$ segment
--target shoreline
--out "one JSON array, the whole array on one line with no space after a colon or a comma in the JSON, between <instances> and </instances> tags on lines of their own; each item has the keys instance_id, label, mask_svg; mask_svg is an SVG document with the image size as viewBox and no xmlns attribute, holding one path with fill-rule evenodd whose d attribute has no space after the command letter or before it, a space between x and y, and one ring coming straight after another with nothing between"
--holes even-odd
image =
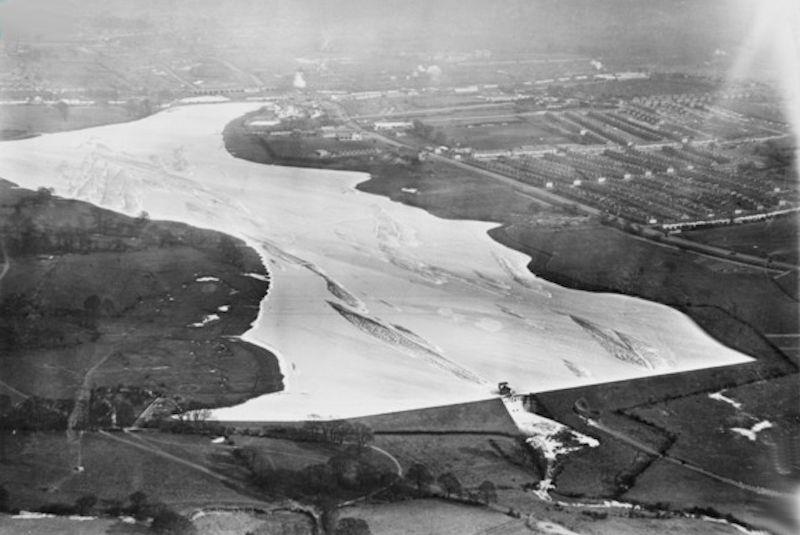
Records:
<instances>
[{"instance_id":1,"label":"shoreline","mask_svg":"<svg viewBox=\"0 0 800 535\"><path fill-rule=\"evenodd\" d=\"M65 137L45 136L6 147L12 151L9 176L24 176L26 185L39 182L56 186L58 193L130 212L144 207L157 219L179 220L201 228L212 228L245 240L251 248L250 234L268 238L310 264L325 258L324 271L333 282L368 300L370 311L444 347L444 352L468 368L476 366L492 382L511 376L520 377L519 391L536 391L546 385L561 386L602 382L653 374L605 355L608 365L593 364L596 377L580 379L562 365L558 357L578 354L584 360L597 353L596 342L581 333L564 310L576 310L582 316L603 323L609 301L602 295L576 293L535 277L527 268L530 256L494 241L486 232L497 224L473 220L447 224L424 209L414 210L374 195L363 195L358 186L370 177L358 172L336 173L323 169L305 171L244 161L228 152L219 136L227 123L259 107L261 103L227 103L222 105L180 106L123 127L103 127ZM276 354L291 383L290 396L277 396L246 409L290 421L322 409L332 417L417 408L491 397L487 389L471 389L397 353L395 348L345 328L339 315L324 302L325 277L255 250L263 261L278 262L277 269L270 268L274 283L252 329L241 336ZM702 347L714 347L720 364L747 361L745 356L718 345L675 310L650 301L615 295L612 308L625 311L619 327L641 335L669 356L686 347L677 371L708 367L709 361L700 359ZM136 182L111 183L95 176L97 190L77 189L71 174L50 175L52 167L66 168L83 154L105 166L129 170ZM176 146L187 151L189 166L173 172L147 162ZM510 292L528 296L514 305L527 320L540 324L536 330L524 326L522 319L497 310L496 303L507 300ZM688 333L675 349L665 344L662 325ZM122 208L122 198L102 196L108 184L134 196L130 208ZM329 407L318 403L342 387L356 394ZM323 209L310 226L305 205L286 209L286 201L297 204L298 199ZM437 294L433 300L391 293L414 287ZM403 387L376 390L374 380L404 377ZM484 358L493 340L504 359L497 363ZM468 323L459 325L451 310L467 305ZM130 135L140 141L121 154L114 148ZM357 375L329 375L341 365L364 370ZM425 318L393 308L394 304L407 308L425 306ZM297 314L310 315L323 329L305 327ZM365 282L370 273L382 273L380 290ZM49 156L32 161L24 157L29 149ZM154 184L176 196L153 195ZM81 148L77 155L62 148L65 142ZM303 229L303 240L294 246L296 229ZM288 288L275 280L288 275ZM447 383L433 391L424 385ZM302 375L302 386L295 392L296 379ZM553 297L540 288L552 287ZM334 334L341 343L329 344ZM280 332L279 340L265 339ZM394 302L381 304L381 296ZM527 356L525 348L537 348Z\"/></svg>"}]
</instances>

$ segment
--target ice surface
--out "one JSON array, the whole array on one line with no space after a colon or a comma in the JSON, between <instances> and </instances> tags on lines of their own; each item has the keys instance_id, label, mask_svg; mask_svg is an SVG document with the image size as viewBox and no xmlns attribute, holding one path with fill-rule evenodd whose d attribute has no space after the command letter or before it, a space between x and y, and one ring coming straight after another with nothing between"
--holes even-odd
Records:
<instances>
[{"instance_id":1,"label":"ice surface","mask_svg":"<svg viewBox=\"0 0 800 535\"><path fill-rule=\"evenodd\" d=\"M742 362L748 358L715 342L686 317L670 308L630 297L567 290L532 276L526 269L529 258L488 238L489 223L442 220L418 209L354 190L365 174L268 166L236 159L225 151L221 133L227 122L259 107L256 103L230 103L176 106L140 121L0 143L0 176L27 188L53 187L58 195L77 198L135 216L145 209L153 219L169 219L226 232L244 239L261 254L270 273L271 285L256 322L244 338L272 350L279 358L288 389L214 412L217 418L235 420L303 419L309 415L346 417L492 398L496 383L507 380L517 392L532 392Z\"/></svg>"}]
</instances>

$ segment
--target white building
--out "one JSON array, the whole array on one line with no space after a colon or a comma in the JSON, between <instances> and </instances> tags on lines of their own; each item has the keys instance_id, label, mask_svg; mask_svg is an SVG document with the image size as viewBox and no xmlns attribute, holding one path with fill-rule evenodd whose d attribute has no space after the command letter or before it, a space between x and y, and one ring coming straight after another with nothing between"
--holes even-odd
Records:
<instances>
[{"instance_id":1,"label":"white building","mask_svg":"<svg viewBox=\"0 0 800 535\"><path fill-rule=\"evenodd\" d=\"M373 123L373 128L377 131L400 130L410 129L413 127L413 123L408 121L377 121Z\"/></svg>"}]
</instances>

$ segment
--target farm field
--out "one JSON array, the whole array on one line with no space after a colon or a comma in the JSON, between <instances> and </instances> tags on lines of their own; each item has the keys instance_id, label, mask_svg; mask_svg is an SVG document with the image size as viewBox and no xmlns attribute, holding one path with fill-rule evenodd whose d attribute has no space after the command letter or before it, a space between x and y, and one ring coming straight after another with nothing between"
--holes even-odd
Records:
<instances>
[{"instance_id":1,"label":"farm field","mask_svg":"<svg viewBox=\"0 0 800 535\"><path fill-rule=\"evenodd\" d=\"M7 534L66 535L105 535L112 533L123 535L146 535L151 532L145 525L132 525L124 523L117 519L104 518L85 520L76 520L63 517L33 518L14 518L5 516L0 518L0 533Z\"/></svg>"},{"instance_id":2,"label":"farm field","mask_svg":"<svg viewBox=\"0 0 800 535\"><path fill-rule=\"evenodd\" d=\"M524 146L539 145L549 145L570 142L565 138L554 134L532 121L517 120L514 116L508 118L498 118L496 122L481 122L465 124L452 123L448 121L432 121L426 119L426 123L441 129L450 145L460 145L479 150L512 149Z\"/></svg>"},{"instance_id":3,"label":"farm field","mask_svg":"<svg viewBox=\"0 0 800 535\"><path fill-rule=\"evenodd\" d=\"M798 310L795 300L788 296L758 269L700 257L692 253L639 240L616 229L589 222L583 226L547 229L527 224L513 225L491 232L497 239L531 255L530 269L540 276L568 286L604 291L609 290L658 301L684 310L714 336L733 347L748 347L746 353L756 356L774 355L774 351L755 338L750 338L743 327L727 330L724 316L743 321L758 333L796 332ZM738 292L730 292L731 287L739 288ZM712 312L714 308L721 309L720 314ZM760 346L763 353L754 352Z\"/></svg>"},{"instance_id":4,"label":"farm field","mask_svg":"<svg viewBox=\"0 0 800 535\"><path fill-rule=\"evenodd\" d=\"M789 527L797 521L790 517L795 511L787 510L784 502L771 497L754 495L753 493L712 480L704 476L662 460L657 460L637 478L636 486L622 496L623 500L650 503L660 502L661 504L674 509L688 509L694 507L707 508L721 515L732 515L739 520L763 529L773 530L777 533L792 533Z\"/></svg>"},{"instance_id":5,"label":"farm field","mask_svg":"<svg viewBox=\"0 0 800 535\"><path fill-rule=\"evenodd\" d=\"M139 410L157 395L172 397L180 403L223 404L281 388L277 362L267 351L247 342L226 338L243 333L254 319L268 283L243 274L247 272L266 273L259 259L252 251L225 235L199 231L183 225L150 221L146 216L132 218L105 211L85 203L60 199L45 191L33 192L2 183L0 227L4 246L5 273L0 301L4 310L1 365L3 370L0 391L12 403L4 411L32 396L52 400L72 399L81 388L139 389L134 404Z\"/></svg>"},{"instance_id":6,"label":"farm field","mask_svg":"<svg viewBox=\"0 0 800 535\"><path fill-rule=\"evenodd\" d=\"M496 222L514 220L549 211L536 201L515 191L512 187L488 180L476 173L452 167L436 162L422 162L417 168L387 168L383 172L371 173L369 179L357 185L358 190L388 197L394 201L421 208L439 217L450 219L459 219L464 218L481 221Z\"/></svg>"},{"instance_id":7,"label":"farm field","mask_svg":"<svg viewBox=\"0 0 800 535\"><path fill-rule=\"evenodd\" d=\"M761 256L767 256L776 260L796 264L800 263L800 234L798 228L798 220L795 214L763 222L740 224L707 229L685 231L681 233L681 237L701 243L722 247L739 252Z\"/></svg>"},{"instance_id":8,"label":"farm field","mask_svg":"<svg viewBox=\"0 0 800 535\"><path fill-rule=\"evenodd\" d=\"M88 432L83 435L80 446L68 440L64 433L19 433L15 435L3 432L5 455L2 483L8 491L12 508L35 510L48 504L59 503L71 504L83 495L92 494L98 497L98 506L103 507L115 500L125 502L132 493L142 490L151 500L164 502L175 509L183 510L208 504L224 504L257 505L263 502L233 489L230 485L196 469L161 456L136 445L148 446L135 437L121 436L133 444L125 443L95 432ZM201 443L206 443L205 456L224 449L209 443L208 439L200 438ZM74 470L78 448L84 471L79 473Z\"/></svg>"},{"instance_id":9,"label":"farm field","mask_svg":"<svg viewBox=\"0 0 800 535\"><path fill-rule=\"evenodd\" d=\"M275 511L268 514L251 512L221 509L221 510L208 509L204 510L193 516L193 523L197 531L197 535L212 535L254 533L258 534L293 535L311 535L315 533L313 524L307 517L301 514L284 511Z\"/></svg>"},{"instance_id":10,"label":"farm field","mask_svg":"<svg viewBox=\"0 0 800 535\"><path fill-rule=\"evenodd\" d=\"M325 151L333 153L364 150L374 148L370 142L362 141L340 142L319 137L294 139L290 138L277 138L266 136L262 138L263 146L268 149L277 162L315 158L315 151Z\"/></svg>"},{"instance_id":11,"label":"farm field","mask_svg":"<svg viewBox=\"0 0 800 535\"><path fill-rule=\"evenodd\" d=\"M524 485L535 485L540 479L534 458L522 440L499 436L461 434L457 435L443 434L420 435L390 434L380 434L375 437L375 445L392 453L406 470L416 463L426 466L435 477L449 472L454 474L465 488L475 489L484 481L490 481L497 486L508 486L520 488Z\"/></svg>"},{"instance_id":12,"label":"farm field","mask_svg":"<svg viewBox=\"0 0 800 535\"><path fill-rule=\"evenodd\" d=\"M556 470L554 494L582 500L589 498L614 499L674 510L709 509L713 516L731 515L740 521L760 525L774 514L772 503L784 503L779 494L793 491L797 471L791 436L796 435L797 377L763 362L660 377L655 382L647 379L535 394L534 406L538 412L600 440L600 447L581 450L559 459ZM668 483L659 486L658 481L668 471ZM669 459L658 458L658 451Z\"/></svg>"},{"instance_id":13,"label":"farm field","mask_svg":"<svg viewBox=\"0 0 800 535\"><path fill-rule=\"evenodd\" d=\"M392 412L359 418L355 420L366 424L377 433L386 432L390 433L400 431L412 433L442 433L446 432L457 433L481 432L507 436L519 434L519 430L500 399L494 398L476 402L448 405L408 411Z\"/></svg>"},{"instance_id":14,"label":"farm field","mask_svg":"<svg viewBox=\"0 0 800 535\"><path fill-rule=\"evenodd\" d=\"M740 532L732 526L714 523L694 518L684 518L678 515L661 517L642 511L631 514L630 509L609 507L599 508L564 507L537 500L528 494L498 490L499 504L494 510L433 499L420 499L390 504L364 504L344 509L341 515L364 519L369 524L370 530L374 535L437 534L459 535L463 533L489 534L496 533L519 535L534 533L545 535L658 535L666 532L690 535L731 535ZM522 518L518 518L500 513L507 507L513 508Z\"/></svg>"},{"instance_id":15,"label":"farm field","mask_svg":"<svg viewBox=\"0 0 800 535\"><path fill-rule=\"evenodd\" d=\"M795 443L800 430L800 396L798 375L794 374L767 381L760 381L745 385L637 407L625 411L638 419L649 423L675 437L669 453L676 457L752 485L791 493L795 486L794 480L800 475L800 461ZM695 418L699 414L705 415L702 419Z\"/></svg>"},{"instance_id":16,"label":"farm field","mask_svg":"<svg viewBox=\"0 0 800 535\"><path fill-rule=\"evenodd\" d=\"M358 505L344 510L341 514L366 520L372 533L376 535L425 535L429 534L458 535L465 533L480 533L495 529L499 532L515 535L530 532L521 520L511 518L501 513L480 507L454 504L439 500L425 499L389 504L376 504Z\"/></svg>"},{"instance_id":17,"label":"farm field","mask_svg":"<svg viewBox=\"0 0 800 535\"><path fill-rule=\"evenodd\" d=\"M357 117L389 114L401 117L405 114L415 115L430 109L457 107L479 107L484 103L473 96L443 95L426 95L422 97L407 96L391 97L381 97L365 99L343 99L342 104L350 115Z\"/></svg>"}]
</instances>

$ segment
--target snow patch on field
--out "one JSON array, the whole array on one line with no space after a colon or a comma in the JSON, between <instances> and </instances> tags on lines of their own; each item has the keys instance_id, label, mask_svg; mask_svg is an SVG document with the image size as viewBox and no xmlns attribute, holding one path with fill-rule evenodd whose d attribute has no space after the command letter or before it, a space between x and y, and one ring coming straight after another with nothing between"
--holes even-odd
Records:
<instances>
[{"instance_id":1,"label":"snow patch on field","mask_svg":"<svg viewBox=\"0 0 800 535\"><path fill-rule=\"evenodd\" d=\"M734 399L728 397L723 394L724 390L717 392L707 394L709 398L715 400L726 403L732 406L738 410L742 409L742 404Z\"/></svg>"},{"instance_id":2,"label":"snow patch on field","mask_svg":"<svg viewBox=\"0 0 800 535\"><path fill-rule=\"evenodd\" d=\"M64 518L73 521L80 521L78 522L97 520L98 517L91 516L75 515L62 516L38 512L34 512L22 510L17 514L10 516L14 519L33 520L53 518Z\"/></svg>"},{"instance_id":3,"label":"snow patch on field","mask_svg":"<svg viewBox=\"0 0 800 535\"><path fill-rule=\"evenodd\" d=\"M269 278L266 275L257 273L245 273L244 275L251 278L264 282L270 282Z\"/></svg>"},{"instance_id":4,"label":"snow patch on field","mask_svg":"<svg viewBox=\"0 0 800 535\"><path fill-rule=\"evenodd\" d=\"M199 328L204 326L215 321L218 321L221 317L217 314L208 314L199 322L193 323L188 326L195 328Z\"/></svg>"},{"instance_id":5,"label":"snow patch on field","mask_svg":"<svg viewBox=\"0 0 800 535\"><path fill-rule=\"evenodd\" d=\"M195 282L219 282L220 279L216 277L210 276L204 276L196 279L195 278Z\"/></svg>"},{"instance_id":6,"label":"snow patch on field","mask_svg":"<svg viewBox=\"0 0 800 535\"><path fill-rule=\"evenodd\" d=\"M755 424L749 429L741 428L737 427L731 428L732 432L739 434L745 437L749 440L755 442L757 438L758 433L766 429L774 427L772 423L766 420L759 422Z\"/></svg>"},{"instance_id":7,"label":"snow patch on field","mask_svg":"<svg viewBox=\"0 0 800 535\"><path fill-rule=\"evenodd\" d=\"M439 219L423 211L354 189L369 176L359 173L268 166L236 159L226 151L220 134L228 122L260 107L259 103L233 103L177 106L138 121L0 143L0 176L28 188L53 187L56 193L135 216L145 209L153 219L174 220L235 235L257 250L270 274L246 274L271 285L255 324L242 338L270 350L279 360L287 389L214 412L218 420L297 420L313 414L347 417L481 400L493 397L492 385L512 379L517 391L532 392L745 362L748 358L715 342L686 317L673 309L630 297L568 290L537 278L526 271L529 257L494 242L487 234L494 224ZM481 381L465 381L465 370Z\"/></svg>"},{"instance_id":8,"label":"snow patch on field","mask_svg":"<svg viewBox=\"0 0 800 535\"><path fill-rule=\"evenodd\" d=\"M580 535L580 534L565 527L565 526L549 521L536 520L528 522L527 525L531 528L535 529L536 534L537 533L556 535Z\"/></svg>"},{"instance_id":9,"label":"snow patch on field","mask_svg":"<svg viewBox=\"0 0 800 535\"><path fill-rule=\"evenodd\" d=\"M29 519L33 520L37 519L52 518L56 517L56 515L37 512L34 512L22 510L17 514L12 516L12 518L17 519Z\"/></svg>"}]
</instances>

